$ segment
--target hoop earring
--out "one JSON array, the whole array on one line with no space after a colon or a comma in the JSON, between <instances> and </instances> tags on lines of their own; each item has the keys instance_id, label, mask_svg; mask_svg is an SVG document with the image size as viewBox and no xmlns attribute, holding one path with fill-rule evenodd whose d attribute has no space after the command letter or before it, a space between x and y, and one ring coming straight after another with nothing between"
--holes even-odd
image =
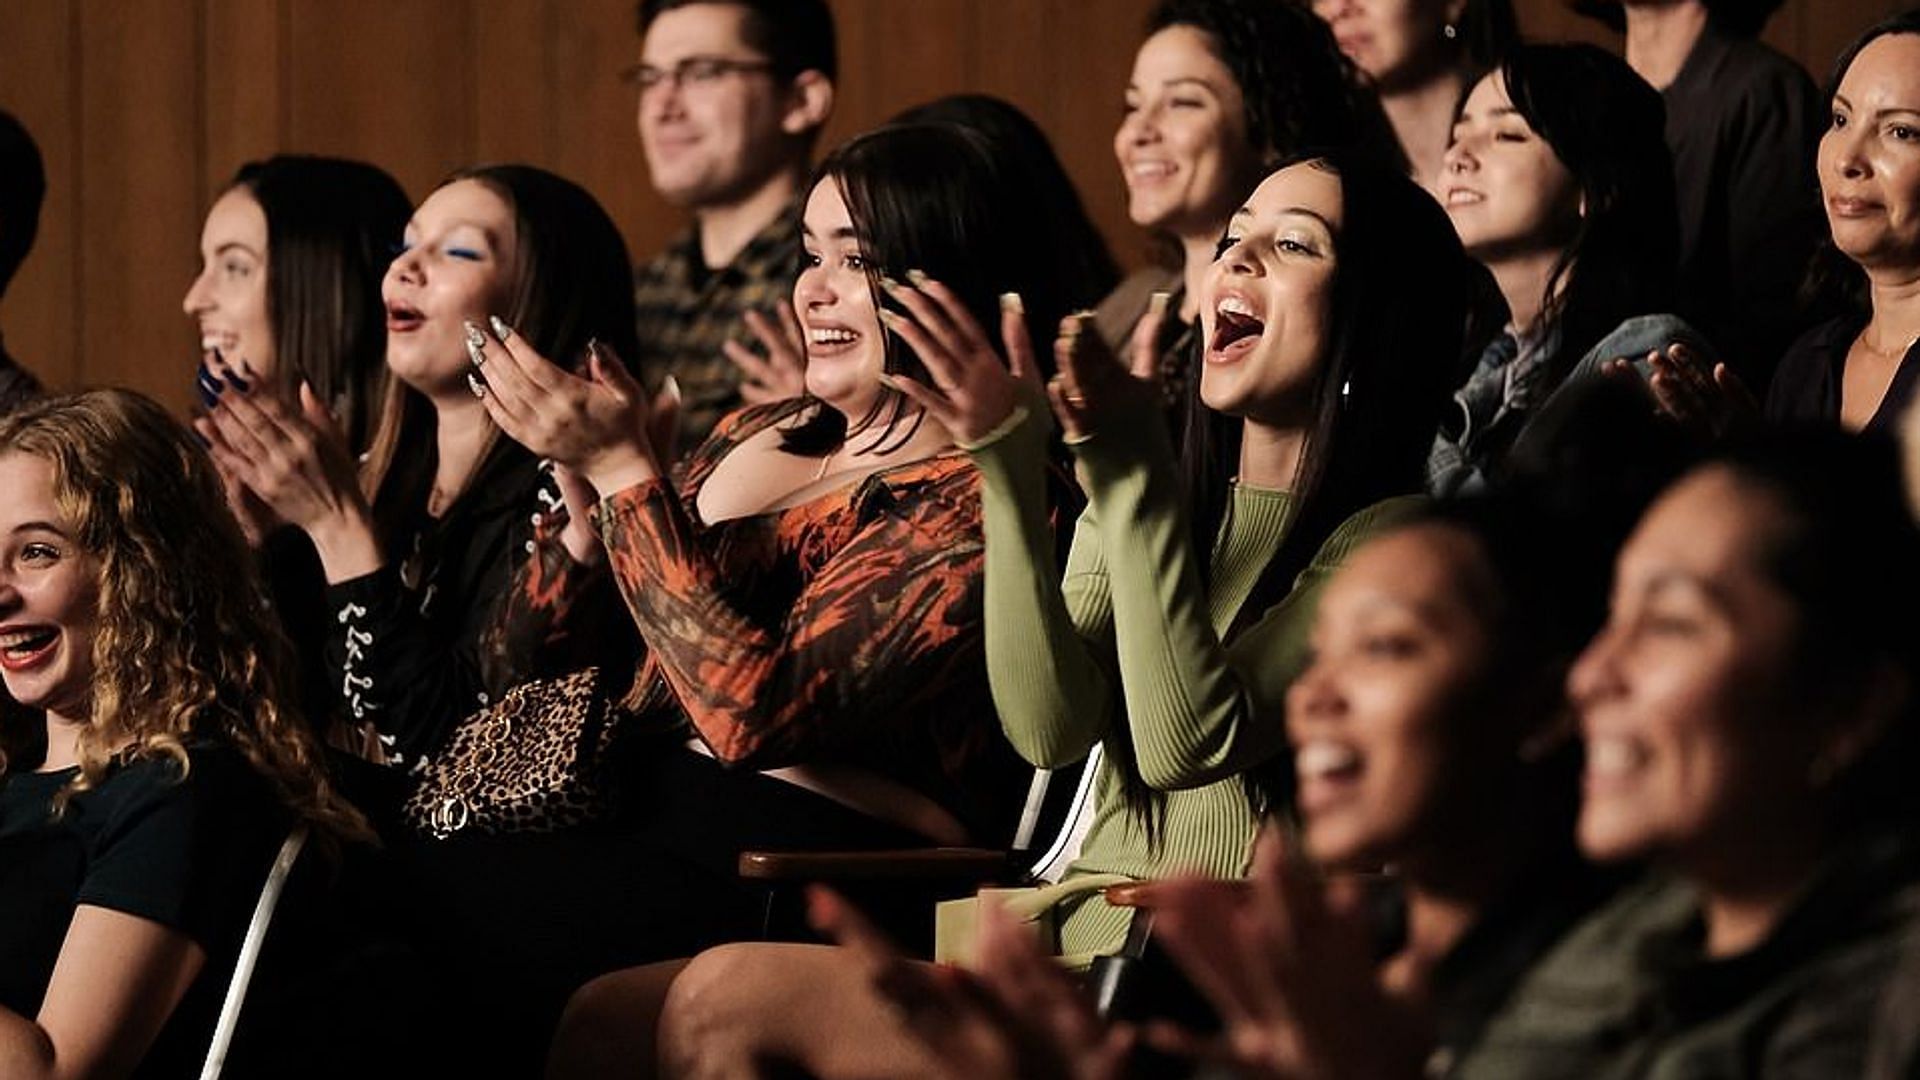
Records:
<instances>
[{"instance_id":1,"label":"hoop earring","mask_svg":"<svg viewBox=\"0 0 1920 1080\"><path fill-rule=\"evenodd\" d=\"M1452 23L1448 23L1443 26L1443 37L1449 41L1453 41L1457 39L1460 34L1456 25Z\"/></svg>"}]
</instances>

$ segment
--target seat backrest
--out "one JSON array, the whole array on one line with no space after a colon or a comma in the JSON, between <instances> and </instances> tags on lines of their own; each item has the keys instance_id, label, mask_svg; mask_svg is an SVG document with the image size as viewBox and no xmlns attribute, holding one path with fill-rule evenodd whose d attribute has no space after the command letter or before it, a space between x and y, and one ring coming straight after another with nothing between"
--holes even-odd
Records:
<instances>
[{"instance_id":1,"label":"seat backrest","mask_svg":"<svg viewBox=\"0 0 1920 1080\"><path fill-rule=\"evenodd\" d=\"M1059 882L1071 862L1078 857L1083 843L1093 821L1096 783L1104 747L1097 742L1075 774L1073 769L1038 770L1023 813L1015 843L1015 851L1028 851L1043 819L1043 807L1049 802L1047 795L1053 784L1067 776L1076 776L1076 782L1051 841L1030 868L1030 877L1050 882Z\"/></svg>"},{"instance_id":2,"label":"seat backrest","mask_svg":"<svg viewBox=\"0 0 1920 1080\"><path fill-rule=\"evenodd\" d=\"M295 827L281 846L264 884L240 950L217 1021L209 1051L200 1075L201 1080L217 1080L224 1068L242 1007L270 925L289 876L307 839L307 826L302 824Z\"/></svg>"}]
</instances>

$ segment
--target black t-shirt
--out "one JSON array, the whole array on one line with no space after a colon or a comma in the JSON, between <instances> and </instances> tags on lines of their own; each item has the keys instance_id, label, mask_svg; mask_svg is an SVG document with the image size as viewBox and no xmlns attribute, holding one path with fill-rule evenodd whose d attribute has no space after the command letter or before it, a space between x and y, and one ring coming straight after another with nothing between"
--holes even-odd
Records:
<instances>
[{"instance_id":1,"label":"black t-shirt","mask_svg":"<svg viewBox=\"0 0 1920 1080\"><path fill-rule=\"evenodd\" d=\"M0 1005L30 1019L38 1013L76 906L91 905L145 918L189 936L207 952L207 963L136 1074L143 1077L196 1076L250 916L277 848L292 822L264 781L236 751L196 746L190 750L187 775L169 759L144 759L114 766L96 788L74 796L63 816L53 817L51 799L75 776L75 770L0 776Z\"/></svg>"}]
</instances>

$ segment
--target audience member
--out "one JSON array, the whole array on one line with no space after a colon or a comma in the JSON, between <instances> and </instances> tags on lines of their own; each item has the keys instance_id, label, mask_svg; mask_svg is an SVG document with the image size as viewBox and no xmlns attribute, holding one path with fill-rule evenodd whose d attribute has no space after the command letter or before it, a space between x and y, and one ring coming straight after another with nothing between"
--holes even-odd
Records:
<instances>
[{"instance_id":1,"label":"audience member","mask_svg":"<svg viewBox=\"0 0 1920 1080\"><path fill-rule=\"evenodd\" d=\"M1667 107L1666 138L1672 154L1679 214L1678 301L1671 306L1696 322L1723 350L1737 374L1754 385L1764 387L1784 349L1804 326L1797 295L1820 237L1818 196L1812 166L1814 146L1825 119L1818 90L1801 66L1758 40L1759 33L1784 0L1576 0L1576 6L1625 31L1625 57L1634 70L1661 93Z\"/></svg>"},{"instance_id":2,"label":"audience member","mask_svg":"<svg viewBox=\"0 0 1920 1080\"><path fill-rule=\"evenodd\" d=\"M666 201L691 211L695 223L686 234L637 271L635 289L640 355L628 358L651 386L672 376L682 397L680 449L692 449L743 396L772 401L778 395L758 389L729 358L726 342L743 343L752 318L786 321L777 305L789 294L800 263L799 229L811 148L834 107L837 56L833 19L825 0L639 0L637 15L641 44L639 61L626 75L638 93L637 128L654 188Z\"/></svg>"},{"instance_id":3,"label":"audience member","mask_svg":"<svg viewBox=\"0 0 1920 1080\"><path fill-rule=\"evenodd\" d=\"M1838 423L1847 430L1892 433L1920 381L1920 290L1920 226L1913 215L1920 210L1920 12L1909 12L1873 26L1842 53L1830 93L1830 125L1819 141L1818 170L1833 250L1828 261L1850 303L1850 310L1809 331L1787 353L1767 394L1766 413L1770 419Z\"/></svg>"},{"instance_id":4,"label":"audience member","mask_svg":"<svg viewBox=\"0 0 1920 1080\"><path fill-rule=\"evenodd\" d=\"M282 640L265 615L240 531L224 509L216 473L187 430L152 401L111 389L27 405L0 422L0 674L13 698L45 714L38 754L0 761L0 1071L9 1077L197 1076L247 923L275 852L296 821L333 840L368 836L365 822L329 789L316 746L282 689L288 673Z\"/></svg>"},{"instance_id":5,"label":"audience member","mask_svg":"<svg viewBox=\"0 0 1920 1080\"><path fill-rule=\"evenodd\" d=\"M1051 269L1042 272L1058 283L1064 302L1073 310L1089 308L1109 292L1120 279L1119 269L1047 136L1031 118L1004 100L981 93L948 96L904 111L889 121L895 124L946 123L961 127L984 139L997 166L1009 171L1009 184L1025 194L1003 210L1018 220L1011 226L1019 235L1032 237L1026 257L1051 260ZM745 316L763 351L757 352L730 340L724 348L749 377L742 387L744 400L757 404L805 394L804 336L790 306L782 301L777 322L751 311ZM1040 356L1042 368L1051 373L1051 356Z\"/></svg>"},{"instance_id":6,"label":"audience member","mask_svg":"<svg viewBox=\"0 0 1920 1080\"><path fill-rule=\"evenodd\" d=\"M232 378L295 402L304 383L335 419L352 454L365 452L386 387L386 310L380 286L410 212L410 203L396 181L374 166L342 159L283 155L244 165L208 213L201 237L201 270L184 297L182 307L198 326L203 359L196 377L202 409L213 409ZM326 731L339 712L341 700L323 662L332 610L325 604L325 575L306 533L280 522L230 469L221 469L224 490L250 545L260 551L269 592L281 624L294 643L302 712L318 731Z\"/></svg>"},{"instance_id":7,"label":"audience member","mask_svg":"<svg viewBox=\"0 0 1920 1080\"><path fill-rule=\"evenodd\" d=\"M1587 749L1579 845L1598 861L1649 860L1655 872L1575 931L1525 979L1476 1052L1459 1064L1460 1076L1671 1075L1860 1076L1874 1005L1915 905L1911 797L1903 766L1911 751L1916 639L1909 614L1920 595L1913 559L1917 536L1890 446L1812 431L1724 451L1673 486L1650 510L1619 560L1609 624L1588 648L1568 682Z\"/></svg>"},{"instance_id":8,"label":"audience member","mask_svg":"<svg viewBox=\"0 0 1920 1080\"><path fill-rule=\"evenodd\" d=\"M1440 196L1443 163L1455 117L1468 91L1518 43L1519 31L1510 0L1312 0L1312 11L1329 24L1340 47L1376 91L1413 178Z\"/></svg>"},{"instance_id":9,"label":"audience member","mask_svg":"<svg viewBox=\"0 0 1920 1080\"><path fill-rule=\"evenodd\" d=\"M0 109L0 298L4 295L32 247L38 231L41 210L46 191L46 176L40 152L29 132L13 115ZM33 375L5 350L4 342L0 342L0 415L39 395L41 387Z\"/></svg>"},{"instance_id":10,"label":"audience member","mask_svg":"<svg viewBox=\"0 0 1920 1080\"><path fill-rule=\"evenodd\" d=\"M1587 45L1530 45L1517 48L1476 86L1462 106L1447 157L1443 201L1468 251L1490 271L1507 306L1507 329L1485 344L1440 429L1430 464L1431 484L1441 494L1476 489L1497 476L1516 437L1551 395L1576 373L1584 375L1615 356L1641 357L1685 342L1704 364L1709 347L1676 318L1634 319L1661 311L1671 293L1675 245L1673 189L1658 96L1614 56Z\"/></svg>"}]
</instances>

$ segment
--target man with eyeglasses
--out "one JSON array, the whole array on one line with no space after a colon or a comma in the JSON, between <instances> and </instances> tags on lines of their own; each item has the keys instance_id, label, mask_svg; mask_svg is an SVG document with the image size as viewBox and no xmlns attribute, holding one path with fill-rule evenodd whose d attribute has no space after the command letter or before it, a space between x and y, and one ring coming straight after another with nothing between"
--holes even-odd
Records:
<instances>
[{"instance_id":1,"label":"man with eyeglasses","mask_svg":"<svg viewBox=\"0 0 1920 1080\"><path fill-rule=\"evenodd\" d=\"M833 107L837 60L833 21L824 0L640 0L637 14L641 41L640 60L624 76L638 93L637 126L654 187L667 201L691 210L694 220L689 232L636 272L640 372L653 385L672 374L682 395L680 448L697 446L723 414L740 403L740 374L724 345L753 340L745 316L751 311L779 326L779 305L788 302L799 259L798 223L813 146Z\"/></svg>"}]
</instances>

